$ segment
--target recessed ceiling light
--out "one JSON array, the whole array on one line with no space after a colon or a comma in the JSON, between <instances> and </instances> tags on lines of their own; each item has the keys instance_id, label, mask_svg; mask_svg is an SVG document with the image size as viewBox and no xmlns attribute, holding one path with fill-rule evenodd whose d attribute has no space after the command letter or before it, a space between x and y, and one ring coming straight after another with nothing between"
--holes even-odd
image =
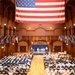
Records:
<instances>
[{"instance_id":1,"label":"recessed ceiling light","mask_svg":"<svg viewBox=\"0 0 75 75\"><path fill-rule=\"evenodd\" d=\"M66 27L63 28L66 29Z\"/></svg>"},{"instance_id":2,"label":"recessed ceiling light","mask_svg":"<svg viewBox=\"0 0 75 75\"><path fill-rule=\"evenodd\" d=\"M28 28L31 29L31 27Z\"/></svg>"},{"instance_id":3,"label":"recessed ceiling light","mask_svg":"<svg viewBox=\"0 0 75 75\"><path fill-rule=\"evenodd\" d=\"M52 27L49 28L52 29Z\"/></svg>"}]
</instances>

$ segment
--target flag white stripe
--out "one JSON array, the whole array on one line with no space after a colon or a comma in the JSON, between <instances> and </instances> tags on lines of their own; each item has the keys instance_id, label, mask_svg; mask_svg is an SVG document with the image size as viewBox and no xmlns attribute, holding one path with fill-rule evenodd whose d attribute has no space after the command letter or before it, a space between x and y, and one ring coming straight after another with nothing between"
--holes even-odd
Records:
<instances>
[{"instance_id":1,"label":"flag white stripe","mask_svg":"<svg viewBox=\"0 0 75 75\"><path fill-rule=\"evenodd\" d=\"M51 11L62 10L66 10L64 9L66 8L62 7L50 8L26 8L20 7L16 7L16 10L23 10L36 11Z\"/></svg>"},{"instance_id":2,"label":"flag white stripe","mask_svg":"<svg viewBox=\"0 0 75 75\"><path fill-rule=\"evenodd\" d=\"M60 18L22 18L16 17L16 20L27 21L62 21L63 20L64 22L65 18L66 17Z\"/></svg>"},{"instance_id":3,"label":"flag white stripe","mask_svg":"<svg viewBox=\"0 0 75 75\"><path fill-rule=\"evenodd\" d=\"M53 5L55 6L56 5L64 5L66 3L64 2L47 2L45 3L41 2L37 2L36 5L43 6L47 6L50 5L48 6Z\"/></svg>"},{"instance_id":4,"label":"flag white stripe","mask_svg":"<svg viewBox=\"0 0 75 75\"><path fill-rule=\"evenodd\" d=\"M66 14L64 12L58 13L24 13L16 12L17 15L26 16L62 16Z\"/></svg>"}]
</instances>

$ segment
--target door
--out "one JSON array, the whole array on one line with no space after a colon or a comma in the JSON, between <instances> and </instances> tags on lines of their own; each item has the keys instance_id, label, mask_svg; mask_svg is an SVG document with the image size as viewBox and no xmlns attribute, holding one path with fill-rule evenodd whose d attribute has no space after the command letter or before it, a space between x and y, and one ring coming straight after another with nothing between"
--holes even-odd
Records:
<instances>
[{"instance_id":1,"label":"door","mask_svg":"<svg viewBox=\"0 0 75 75\"><path fill-rule=\"evenodd\" d=\"M20 46L20 52L26 52L26 46Z\"/></svg>"},{"instance_id":2,"label":"door","mask_svg":"<svg viewBox=\"0 0 75 75\"><path fill-rule=\"evenodd\" d=\"M55 46L54 49L55 52L61 52L61 46Z\"/></svg>"}]
</instances>

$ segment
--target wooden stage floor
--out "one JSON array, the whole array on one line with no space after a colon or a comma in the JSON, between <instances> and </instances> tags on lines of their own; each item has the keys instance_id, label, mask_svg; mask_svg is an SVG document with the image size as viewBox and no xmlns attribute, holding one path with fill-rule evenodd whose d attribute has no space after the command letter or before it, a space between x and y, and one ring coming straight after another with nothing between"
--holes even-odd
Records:
<instances>
[{"instance_id":1,"label":"wooden stage floor","mask_svg":"<svg viewBox=\"0 0 75 75\"><path fill-rule=\"evenodd\" d=\"M29 70L28 75L46 75L46 70L44 69L44 65L43 56L41 55L34 55L34 56L32 60L30 71Z\"/></svg>"}]
</instances>

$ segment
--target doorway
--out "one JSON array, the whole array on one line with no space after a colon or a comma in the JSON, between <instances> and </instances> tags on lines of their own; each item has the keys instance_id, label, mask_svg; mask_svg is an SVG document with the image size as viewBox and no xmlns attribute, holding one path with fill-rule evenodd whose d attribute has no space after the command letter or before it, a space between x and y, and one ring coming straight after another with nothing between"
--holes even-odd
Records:
<instances>
[{"instance_id":1,"label":"doorway","mask_svg":"<svg viewBox=\"0 0 75 75\"><path fill-rule=\"evenodd\" d=\"M26 46L20 46L20 52L26 52Z\"/></svg>"},{"instance_id":2,"label":"doorway","mask_svg":"<svg viewBox=\"0 0 75 75\"><path fill-rule=\"evenodd\" d=\"M55 50L53 51L57 52L61 52L61 46L55 46L54 48Z\"/></svg>"},{"instance_id":3,"label":"doorway","mask_svg":"<svg viewBox=\"0 0 75 75\"><path fill-rule=\"evenodd\" d=\"M55 41L53 44L53 51L58 52L62 52L63 50L63 43L59 41Z\"/></svg>"}]
</instances>

